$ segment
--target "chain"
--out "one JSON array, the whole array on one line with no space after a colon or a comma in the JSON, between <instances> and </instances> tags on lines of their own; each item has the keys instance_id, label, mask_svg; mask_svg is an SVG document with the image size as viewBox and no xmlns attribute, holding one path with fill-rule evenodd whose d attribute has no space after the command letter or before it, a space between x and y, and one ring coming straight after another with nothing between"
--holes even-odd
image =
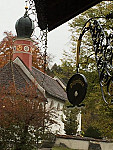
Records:
<instances>
[{"instance_id":1,"label":"chain","mask_svg":"<svg viewBox=\"0 0 113 150\"><path fill-rule=\"evenodd\" d=\"M28 14L33 21L34 25L35 25L35 29L33 34L32 37L35 42L35 45L39 48L41 57L43 59L42 63L43 63L44 74L46 72L47 60L47 37L48 29L42 30L39 28L37 14L35 7L35 5L34 0L25 0L26 7L27 5L28 7Z\"/></svg>"},{"instance_id":2,"label":"chain","mask_svg":"<svg viewBox=\"0 0 113 150\"><path fill-rule=\"evenodd\" d=\"M33 34L32 37L34 39L35 43L35 45L39 48L42 61L43 69L44 70L43 77L41 83L41 84L44 89L44 83L46 70L47 64L47 37L48 29L46 28L45 30L41 30L39 27L37 15L37 12L36 12L34 0L25 0L26 6L28 6L28 14L33 21L35 26L35 29Z\"/></svg>"}]
</instances>

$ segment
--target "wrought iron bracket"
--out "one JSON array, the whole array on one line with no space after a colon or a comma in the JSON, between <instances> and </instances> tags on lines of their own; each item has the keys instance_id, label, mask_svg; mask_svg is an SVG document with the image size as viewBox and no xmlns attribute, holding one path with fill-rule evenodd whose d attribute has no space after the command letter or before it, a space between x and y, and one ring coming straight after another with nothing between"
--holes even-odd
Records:
<instances>
[{"instance_id":1,"label":"wrought iron bracket","mask_svg":"<svg viewBox=\"0 0 113 150\"><path fill-rule=\"evenodd\" d=\"M113 99L113 68L112 64L113 54L112 52L113 48L112 41L113 43L113 34L106 35L104 30L103 28L97 19L98 18L90 18L85 24L79 37L78 42L80 42L81 41L84 34L89 30L91 34L93 43L93 47L95 54L95 58L97 66L98 73L99 75L99 79L102 95L104 101L108 104L112 103ZM109 103L106 99L106 93L111 97L111 101ZM80 53L80 48L80 44L76 44L79 46L77 48L79 51L77 54ZM77 67L79 63L77 59ZM79 60L78 56L77 57Z\"/></svg>"}]
</instances>

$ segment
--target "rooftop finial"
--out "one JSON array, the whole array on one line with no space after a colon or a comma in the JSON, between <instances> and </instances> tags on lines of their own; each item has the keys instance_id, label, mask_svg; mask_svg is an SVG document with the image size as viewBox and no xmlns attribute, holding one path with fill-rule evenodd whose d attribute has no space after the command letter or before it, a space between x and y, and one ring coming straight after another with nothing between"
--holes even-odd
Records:
<instances>
[{"instance_id":1,"label":"rooftop finial","mask_svg":"<svg viewBox=\"0 0 113 150\"><path fill-rule=\"evenodd\" d=\"M26 4L25 8L26 12L25 10L25 15L23 16L27 16L28 12L28 6Z\"/></svg>"},{"instance_id":2,"label":"rooftop finial","mask_svg":"<svg viewBox=\"0 0 113 150\"><path fill-rule=\"evenodd\" d=\"M25 8L27 12L28 9L28 6L26 4Z\"/></svg>"},{"instance_id":3,"label":"rooftop finial","mask_svg":"<svg viewBox=\"0 0 113 150\"><path fill-rule=\"evenodd\" d=\"M24 2L26 3L25 10L26 10L25 15L28 13L28 9L27 0Z\"/></svg>"},{"instance_id":4,"label":"rooftop finial","mask_svg":"<svg viewBox=\"0 0 113 150\"><path fill-rule=\"evenodd\" d=\"M26 6L25 8L26 10L24 15L25 17L28 16L28 7Z\"/></svg>"}]
</instances>

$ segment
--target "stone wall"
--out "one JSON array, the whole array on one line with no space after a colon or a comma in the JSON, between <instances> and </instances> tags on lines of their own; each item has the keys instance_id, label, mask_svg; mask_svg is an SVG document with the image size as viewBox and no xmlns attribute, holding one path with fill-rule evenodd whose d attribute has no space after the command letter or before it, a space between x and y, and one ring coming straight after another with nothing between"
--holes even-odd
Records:
<instances>
[{"instance_id":1,"label":"stone wall","mask_svg":"<svg viewBox=\"0 0 113 150\"><path fill-rule=\"evenodd\" d=\"M57 146L64 145L69 148L76 150L113 150L113 141L111 140L104 140L89 138L81 137L75 136L77 137L62 135L63 136L59 135L56 137L56 140L55 145Z\"/></svg>"}]
</instances>

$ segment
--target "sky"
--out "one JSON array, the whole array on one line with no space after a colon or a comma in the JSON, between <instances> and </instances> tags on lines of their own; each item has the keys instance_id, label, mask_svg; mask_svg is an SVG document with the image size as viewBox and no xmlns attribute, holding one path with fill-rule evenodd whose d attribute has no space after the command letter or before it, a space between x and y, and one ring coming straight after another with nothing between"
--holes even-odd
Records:
<instances>
[{"instance_id":1,"label":"sky","mask_svg":"<svg viewBox=\"0 0 113 150\"><path fill-rule=\"evenodd\" d=\"M25 0L0 0L0 40L2 40L4 36L4 31L13 31L11 32L15 35L16 34L15 29L15 24L18 19L24 15L25 9ZM68 50L70 47L70 38L71 32L70 34L69 29L68 22L66 22L66 23L60 26L48 33L48 48L47 52L53 55L54 56L53 63L51 64L58 63L56 64L61 64L60 58L61 60L62 56L64 50L68 51Z\"/></svg>"}]
</instances>

